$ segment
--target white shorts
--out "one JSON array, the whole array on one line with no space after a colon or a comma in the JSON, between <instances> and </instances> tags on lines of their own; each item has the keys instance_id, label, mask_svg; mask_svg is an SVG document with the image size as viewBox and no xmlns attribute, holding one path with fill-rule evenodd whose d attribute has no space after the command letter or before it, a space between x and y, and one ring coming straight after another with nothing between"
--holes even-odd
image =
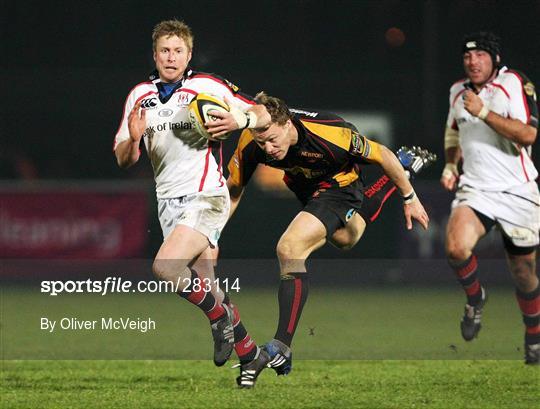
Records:
<instances>
[{"instance_id":1,"label":"white shorts","mask_svg":"<svg viewBox=\"0 0 540 409\"><path fill-rule=\"evenodd\" d=\"M540 217L540 194L536 182L531 182L500 192L481 191L465 185L460 187L452 204L452 209L461 206L468 206L495 221L516 247L532 247L539 244Z\"/></svg>"},{"instance_id":2,"label":"white shorts","mask_svg":"<svg viewBox=\"0 0 540 409\"><path fill-rule=\"evenodd\" d=\"M177 225L185 225L194 229L205 235L213 247L216 246L222 230L226 223L229 215L230 205L229 193L227 188L221 188L216 190L201 192L177 198L172 198L158 199L158 215L162 230L164 239L168 236Z\"/></svg>"}]
</instances>

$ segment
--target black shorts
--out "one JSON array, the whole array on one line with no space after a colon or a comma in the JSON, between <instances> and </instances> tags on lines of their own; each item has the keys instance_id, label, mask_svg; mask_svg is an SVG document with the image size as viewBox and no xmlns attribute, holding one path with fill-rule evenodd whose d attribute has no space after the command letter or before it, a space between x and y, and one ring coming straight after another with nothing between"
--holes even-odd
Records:
<instances>
[{"instance_id":1,"label":"black shorts","mask_svg":"<svg viewBox=\"0 0 540 409\"><path fill-rule=\"evenodd\" d=\"M345 226L354 214L359 212L361 208L363 199L363 184L359 179L348 186L342 187L334 187L318 190L306 200L302 201L304 206L303 210L315 216L322 222L326 229L326 234L328 238L338 229Z\"/></svg>"}]
</instances>

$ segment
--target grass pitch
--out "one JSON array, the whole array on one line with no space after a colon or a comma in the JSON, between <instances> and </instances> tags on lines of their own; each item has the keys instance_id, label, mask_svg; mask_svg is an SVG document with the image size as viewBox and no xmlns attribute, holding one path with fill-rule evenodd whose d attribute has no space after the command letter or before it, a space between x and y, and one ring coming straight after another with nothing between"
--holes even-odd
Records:
<instances>
[{"instance_id":1,"label":"grass pitch","mask_svg":"<svg viewBox=\"0 0 540 409\"><path fill-rule=\"evenodd\" d=\"M211 361L212 346L207 322L200 312L171 294L136 294L104 296L64 295L51 298L34 289L8 288L2 290L1 323L1 406L7 408L209 408L342 408L534 408L540 399L540 370L522 363L522 323L511 289L491 290L480 337L472 343L461 341L459 333L459 319L463 306L462 294L455 288L383 288L312 291L295 338L293 371L288 377L276 377L271 369L263 371L254 390L237 390L234 380L239 370L214 367ZM259 344L272 337L277 316L276 291L252 288L230 295L238 304L247 328ZM58 331L48 333L39 329L40 318L76 317L80 319L92 319L105 316L153 317L157 325L156 330L143 333L135 331Z\"/></svg>"},{"instance_id":2,"label":"grass pitch","mask_svg":"<svg viewBox=\"0 0 540 409\"><path fill-rule=\"evenodd\" d=\"M261 374L255 390L237 390L232 377L237 374L228 368L215 368L211 361L9 361L2 364L2 406L8 408L204 408L212 407L227 408L475 408L535 408L539 398L538 368L527 367L519 361L299 361L291 374L286 377L276 377L270 369Z\"/></svg>"}]
</instances>

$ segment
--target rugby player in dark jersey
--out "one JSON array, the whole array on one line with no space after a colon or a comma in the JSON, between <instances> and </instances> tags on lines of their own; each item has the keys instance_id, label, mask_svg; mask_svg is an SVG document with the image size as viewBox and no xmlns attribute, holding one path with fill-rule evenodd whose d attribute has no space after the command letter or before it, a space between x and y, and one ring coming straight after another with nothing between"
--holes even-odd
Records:
<instances>
[{"instance_id":1,"label":"rugby player in dark jersey","mask_svg":"<svg viewBox=\"0 0 540 409\"><path fill-rule=\"evenodd\" d=\"M304 207L289 225L277 244L277 255L280 263L281 279L278 298L279 304L279 323L274 339L264 346L272 359L269 365L279 374L287 374L291 369L291 352L290 347L308 292L308 276L306 272L305 261L311 253L329 241L339 248L348 249L354 246L362 236L367 224L376 218L384 202L396 189L402 196L407 229L412 229L412 219L417 220L425 230L428 226L429 218L414 190L402 165L394 153L381 144L368 140L351 124L333 114L289 110L283 100L260 93L254 100L259 104L265 106L268 114L259 117L269 117L261 128L246 130L242 133L234 155L229 164L230 175L227 182L231 198L231 216L238 205L245 186L258 165L262 164L284 170L284 181L302 203ZM369 188L365 188L360 176L362 166L371 163L379 164L385 175ZM219 134L219 128L212 128L213 123L207 123L209 132ZM435 159L431 156L419 158L426 164Z\"/></svg>"}]
</instances>

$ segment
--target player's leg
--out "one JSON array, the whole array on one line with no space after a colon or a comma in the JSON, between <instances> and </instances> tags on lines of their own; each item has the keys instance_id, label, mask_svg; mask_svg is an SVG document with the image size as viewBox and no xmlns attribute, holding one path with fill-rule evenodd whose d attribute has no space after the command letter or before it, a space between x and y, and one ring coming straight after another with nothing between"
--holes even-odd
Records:
<instances>
[{"instance_id":1,"label":"player's leg","mask_svg":"<svg viewBox=\"0 0 540 409\"><path fill-rule=\"evenodd\" d=\"M333 245L340 249L344 250L348 250L352 248L360 239L365 231L366 225L366 221L356 212L347 223L344 227L337 229L329 240Z\"/></svg>"},{"instance_id":2,"label":"player's leg","mask_svg":"<svg viewBox=\"0 0 540 409\"><path fill-rule=\"evenodd\" d=\"M205 281L203 276L194 269L190 267L200 255L208 248L209 244L207 236L192 228L184 225L177 225L167 237L159 250L153 265L153 271L157 278L171 282L176 286L178 295L201 309L210 321L214 343L214 363L218 366L222 366L229 358L233 348L233 311L214 297L209 281Z\"/></svg>"},{"instance_id":3,"label":"player's leg","mask_svg":"<svg viewBox=\"0 0 540 409\"><path fill-rule=\"evenodd\" d=\"M516 285L516 297L523 317L523 321L525 325L525 362L528 364L534 364L538 365L540 362L540 290L539 281L536 271L536 252L534 247L522 248L514 246L506 240L505 243L508 264Z\"/></svg>"},{"instance_id":4,"label":"player's leg","mask_svg":"<svg viewBox=\"0 0 540 409\"><path fill-rule=\"evenodd\" d=\"M290 346L295 331L308 295L308 275L306 271L305 262L308 256L314 251L324 245L326 241L326 229L322 222L312 214L302 210L293 220L281 237L276 248L278 258L280 265L281 281L278 295L279 309L279 324L274 338Z\"/></svg>"},{"instance_id":5,"label":"player's leg","mask_svg":"<svg viewBox=\"0 0 540 409\"><path fill-rule=\"evenodd\" d=\"M481 327L480 321L483 306L486 300L485 290L480 284L477 274L477 258L472 252L479 239L484 236L490 227L488 223L489 219L467 206L458 206L453 209L448 222L446 233L446 252L449 264L454 271L460 284L463 288L467 297L467 302L465 306L465 312L461 322L461 332L464 339L469 341L476 337Z\"/></svg>"},{"instance_id":6,"label":"player's leg","mask_svg":"<svg viewBox=\"0 0 540 409\"><path fill-rule=\"evenodd\" d=\"M234 349L240 361L240 375L237 379L237 382L240 387L249 388L254 386L258 374L265 367L269 360L266 352L262 354L260 349L250 335L241 320L238 307L232 302L228 294L222 291L217 284L219 282L215 280L215 269L217 265L219 250L218 245L212 247L208 247L198 258L193 267L199 273L201 277L210 279L212 283L212 292L218 303L222 303L228 306L233 312L233 319ZM226 362L222 361L220 362L215 362L218 367ZM257 376L253 376L253 369L258 370Z\"/></svg>"},{"instance_id":7,"label":"player's leg","mask_svg":"<svg viewBox=\"0 0 540 409\"><path fill-rule=\"evenodd\" d=\"M218 285L218 281L216 281L215 270L217 256L218 252L217 247L208 246L199 256L194 262L191 267L194 271L195 270L202 279L209 283L211 291L217 302L221 304L224 300L225 294Z\"/></svg>"},{"instance_id":8,"label":"player's leg","mask_svg":"<svg viewBox=\"0 0 540 409\"><path fill-rule=\"evenodd\" d=\"M201 309L210 321L214 343L214 361L218 366L224 364L231 354L233 347L233 312L229 307L217 301L212 293L212 289L209 280L205 281L193 267L196 260L210 245L215 246L220 233L227 220L229 209L229 201L226 189L214 192L197 194L175 199L162 199L158 201L159 218L165 239L156 256L153 267L154 274L160 279L171 282L176 286L178 295Z\"/></svg>"},{"instance_id":9,"label":"player's leg","mask_svg":"<svg viewBox=\"0 0 540 409\"><path fill-rule=\"evenodd\" d=\"M194 261L209 245L207 237L202 233L184 225L177 225L167 237L160 248L154 261L153 268L155 276L161 280L168 281L174 284L178 290L178 294L203 310L212 323L225 313L221 303L217 302L209 287L195 269L189 267Z\"/></svg>"},{"instance_id":10,"label":"player's leg","mask_svg":"<svg viewBox=\"0 0 540 409\"><path fill-rule=\"evenodd\" d=\"M276 250L280 264L281 279L278 294L279 315L278 324L274 339L264 345L263 349L267 352L270 358L269 366L273 368L278 375L286 375L292 370L292 353L290 347L295 332L305 303L307 299L309 286L308 279L308 273L306 272L305 261L312 252L325 244L327 228L320 219L310 212L305 211L307 207L300 212L290 224L279 240ZM315 206L311 206L309 211L314 211ZM340 220L335 217L336 223Z\"/></svg>"},{"instance_id":11,"label":"player's leg","mask_svg":"<svg viewBox=\"0 0 540 409\"><path fill-rule=\"evenodd\" d=\"M516 296L522 315L525 326L525 362L529 364L540 364L540 292L536 261L537 250L540 239L539 235L540 225L540 194L537 183L533 181L493 195L494 197L497 221L501 230L509 268L514 280L516 288Z\"/></svg>"}]
</instances>

